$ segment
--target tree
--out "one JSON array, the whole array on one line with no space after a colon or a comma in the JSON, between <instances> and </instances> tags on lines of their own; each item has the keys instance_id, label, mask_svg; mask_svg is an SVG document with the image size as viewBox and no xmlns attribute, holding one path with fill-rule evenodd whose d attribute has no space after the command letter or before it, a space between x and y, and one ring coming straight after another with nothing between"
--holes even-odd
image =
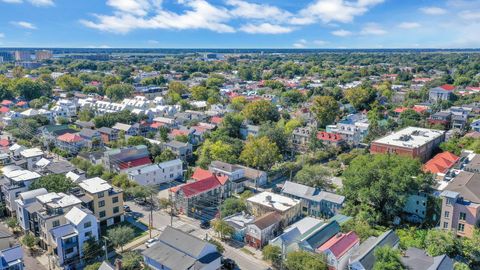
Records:
<instances>
[{"instance_id":1,"label":"tree","mask_svg":"<svg viewBox=\"0 0 480 270\"><path fill-rule=\"evenodd\" d=\"M11 230L15 232L19 225L17 218L13 217L9 217L8 219L7 217L6 224Z\"/></svg>"},{"instance_id":2,"label":"tree","mask_svg":"<svg viewBox=\"0 0 480 270\"><path fill-rule=\"evenodd\" d=\"M287 254L285 262L285 267L289 270L309 270L313 269L318 270L327 270L327 265L323 256L318 254L311 253L307 251L294 251Z\"/></svg>"},{"instance_id":3,"label":"tree","mask_svg":"<svg viewBox=\"0 0 480 270\"><path fill-rule=\"evenodd\" d=\"M226 114L222 120L222 121L219 126L219 131L221 132L225 132L227 136L234 138L240 138L240 130L243 122L243 118L242 115L238 114L230 113L231 114Z\"/></svg>"},{"instance_id":4,"label":"tree","mask_svg":"<svg viewBox=\"0 0 480 270\"><path fill-rule=\"evenodd\" d=\"M245 202L241 199L236 198L234 197L230 197L232 198L227 198L222 204L220 208L221 213L223 217L225 217L244 211L247 209Z\"/></svg>"},{"instance_id":5,"label":"tree","mask_svg":"<svg viewBox=\"0 0 480 270\"><path fill-rule=\"evenodd\" d=\"M107 237L109 241L113 244L113 246L117 248L121 248L121 252L123 253L123 246L129 242L134 238L134 231L132 228L125 226L117 226L119 227L112 228L107 231Z\"/></svg>"},{"instance_id":6,"label":"tree","mask_svg":"<svg viewBox=\"0 0 480 270\"><path fill-rule=\"evenodd\" d=\"M78 112L78 119L81 121L90 121L94 116L94 115L93 111L87 108L83 109Z\"/></svg>"},{"instance_id":7,"label":"tree","mask_svg":"<svg viewBox=\"0 0 480 270\"><path fill-rule=\"evenodd\" d=\"M122 269L127 270L140 270L144 268L142 268L143 256L137 251L129 251L122 255Z\"/></svg>"},{"instance_id":8,"label":"tree","mask_svg":"<svg viewBox=\"0 0 480 270\"><path fill-rule=\"evenodd\" d=\"M78 91L82 90L83 85L82 81L78 78L68 74L58 77L57 81L58 87L59 85L62 90L69 92L74 91Z\"/></svg>"},{"instance_id":9,"label":"tree","mask_svg":"<svg viewBox=\"0 0 480 270\"><path fill-rule=\"evenodd\" d=\"M285 132L284 128L272 122L267 122L261 125L258 133L258 137L262 137L263 136L268 138L277 145L277 146L279 150L282 154L286 154L290 152L289 138Z\"/></svg>"},{"instance_id":10,"label":"tree","mask_svg":"<svg viewBox=\"0 0 480 270\"><path fill-rule=\"evenodd\" d=\"M217 252L219 252L221 255L225 250L225 249L221 243L220 242L213 239L209 239L208 242L216 246Z\"/></svg>"},{"instance_id":11,"label":"tree","mask_svg":"<svg viewBox=\"0 0 480 270\"><path fill-rule=\"evenodd\" d=\"M374 265L373 270L398 270L405 269L405 268L402 264L399 250L393 248L387 245L385 246L379 247L375 250L374 254L376 259Z\"/></svg>"},{"instance_id":12,"label":"tree","mask_svg":"<svg viewBox=\"0 0 480 270\"><path fill-rule=\"evenodd\" d=\"M348 101L355 109L360 110L367 109L370 107L370 103L375 99L376 95L376 93L373 88L366 86L358 86L360 87L351 88L345 91L345 96Z\"/></svg>"},{"instance_id":13,"label":"tree","mask_svg":"<svg viewBox=\"0 0 480 270\"><path fill-rule=\"evenodd\" d=\"M38 242L38 238L37 238L32 234L29 232L28 232L22 237L21 242L21 244L28 248L30 251L31 253L32 251L32 250Z\"/></svg>"},{"instance_id":14,"label":"tree","mask_svg":"<svg viewBox=\"0 0 480 270\"><path fill-rule=\"evenodd\" d=\"M44 188L50 192L67 192L71 189L76 186L72 181L68 179L65 175L61 174L51 174L49 175L43 176L39 179L33 182L30 186L30 190L32 190L40 188Z\"/></svg>"},{"instance_id":15,"label":"tree","mask_svg":"<svg viewBox=\"0 0 480 270\"><path fill-rule=\"evenodd\" d=\"M297 173L294 178L294 181L312 187L324 189L331 188L332 184L330 180L331 176L331 172L327 168L320 164L314 165L307 165L302 166L304 167L299 171Z\"/></svg>"},{"instance_id":16,"label":"tree","mask_svg":"<svg viewBox=\"0 0 480 270\"><path fill-rule=\"evenodd\" d=\"M125 190L131 187L137 186L137 183L129 179L127 175L123 173L117 175L112 178L112 184L115 186Z\"/></svg>"},{"instance_id":17,"label":"tree","mask_svg":"<svg viewBox=\"0 0 480 270\"><path fill-rule=\"evenodd\" d=\"M11 91L17 96L21 96L28 100L30 100L38 98L42 96L46 96L49 94L49 90L50 90L46 84L42 84L41 82L33 81L30 79L26 78L22 78L20 79L14 80L14 81L11 85Z\"/></svg>"},{"instance_id":18,"label":"tree","mask_svg":"<svg viewBox=\"0 0 480 270\"><path fill-rule=\"evenodd\" d=\"M145 200L151 196L155 194L155 190L149 186L137 185L136 186L128 188L127 191L127 193L131 195L135 198L139 198Z\"/></svg>"},{"instance_id":19,"label":"tree","mask_svg":"<svg viewBox=\"0 0 480 270\"><path fill-rule=\"evenodd\" d=\"M198 159L197 164L205 169L213 161L217 160L229 163L235 163L237 160L237 155L235 152L235 148L231 145L227 143L223 142L219 140L213 143L210 139L207 139L199 149L197 152L198 154Z\"/></svg>"},{"instance_id":20,"label":"tree","mask_svg":"<svg viewBox=\"0 0 480 270\"><path fill-rule=\"evenodd\" d=\"M294 119L290 119L285 125L284 130L285 128L285 133L290 135L297 127L301 127L302 125L302 121L298 120L300 119L292 118Z\"/></svg>"},{"instance_id":21,"label":"tree","mask_svg":"<svg viewBox=\"0 0 480 270\"><path fill-rule=\"evenodd\" d=\"M176 81L170 82L168 88L170 92L173 92L178 94L179 95L185 94L186 93L188 88L183 83Z\"/></svg>"},{"instance_id":22,"label":"tree","mask_svg":"<svg viewBox=\"0 0 480 270\"><path fill-rule=\"evenodd\" d=\"M235 232L234 228L229 225L228 223L221 219L216 219L211 222L214 230L220 237L222 239L226 239L227 237L231 237L231 235Z\"/></svg>"},{"instance_id":23,"label":"tree","mask_svg":"<svg viewBox=\"0 0 480 270\"><path fill-rule=\"evenodd\" d=\"M156 162L154 163L159 163L176 159L176 155L169 149L164 149L166 150L162 151L160 155L156 156L154 160Z\"/></svg>"},{"instance_id":24,"label":"tree","mask_svg":"<svg viewBox=\"0 0 480 270\"><path fill-rule=\"evenodd\" d=\"M426 236L425 241L426 252L431 256L435 257L444 254L446 254L451 257L455 257L456 254L457 256L459 243L456 237L452 232L448 231L432 229L433 230L429 230Z\"/></svg>"},{"instance_id":25,"label":"tree","mask_svg":"<svg viewBox=\"0 0 480 270\"><path fill-rule=\"evenodd\" d=\"M115 101L120 101L127 97L129 97L133 94L134 90L135 90L133 86L129 84L115 84L106 88L106 96Z\"/></svg>"},{"instance_id":26,"label":"tree","mask_svg":"<svg viewBox=\"0 0 480 270\"><path fill-rule=\"evenodd\" d=\"M399 118L401 123L401 126L405 127L410 126L419 126L419 121L421 120L421 116L415 111L411 109L409 109L401 113Z\"/></svg>"},{"instance_id":27,"label":"tree","mask_svg":"<svg viewBox=\"0 0 480 270\"><path fill-rule=\"evenodd\" d=\"M277 265L279 264L282 258L282 252L280 247L273 245L269 245L271 244L267 245L262 249L262 255L264 260L267 260L271 262L272 264Z\"/></svg>"},{"instance_id":28,"label":"tree","mask_svg":"<svg viewBox=\"0 0 480 270\"><path fill-rule=\"evenodd\" d=\"M421 167L421 163L417 160L396 155L382 154L373 155L367 154L355 158L343 174L344 179L342 193L346 198L345 212L349 215L355 216L361 213L369 217L371 222L385 224L392 222L394 217L400 214L406 202L407 197L411 194L425 189L431 183L432 179L427 175L423 174Z\"/></svg>"},{"instance_id":29,"label":"tree","mask_svg":"<svg viewBox=\"0 0 480 270\"><path fill-rule=\"evenodd\" d=\"M248 102L246 98L243 96L240 96L232 98L230 105L230 107L234 110L238 112L242 111L245 106Z\"/></svg>"},{"instance_id":30,"label":"tree","mask_svg":"<svg viewBox=\"0 0 480 270\"><path fill-rule=\"evenodd\" d=\"M102 263L101 262L97 262L86 266L84 269L85 270L98 270L100 267Z\"/></svg>"},{"instance_id":31,"label":"tree","mask_svg":"<svg viewBox=\"0 0 480 270\"><path fill-rule=\"evenodd\" d=\"M317 120L320 127L324 127L327 125L332 123L339 114L339 106L337 101L333 97L329 96L316 96L313 100L311 110L315 115Z\"/></svg>"},{"instance_id":32,"label":"tree","mask_svg":"<svg viewBox=\"0 0 480 270\"><path fill-rule=\"evenodd\" d=\"M276 122L279 118L279 113L276 107L271 102L264 100L258 100L247 104L242 111L243 116L257 125L269 121Z\"/></svg>"},{"instance_id":33,"label":"tree","mask_svg":"<svg viewBox=\"0 0 480 270\"><path fill-rule=\"evenodd\" d=\"M191 88L192 98L195 100L199 100L206 101L209 97L208 89L206 87L198 85Z\"/></svg>"},{"instance_id":34,"label":"tree","mask_svg":"<svg viewBox=\"0 0 480 270\"><path fill-rule=\"evenodd\" d=\"M84 242L82 250L83 254L83 258L87 264L90 264L94 262L102 253L102 246L95 238L91 237Z\"/></svg>"},{"instance_id":35,"label":"tree","mask_svg":"<svg viewBox=\"0 0 480 270\"><path fill-rule=\"evenodd\" d=\"M103 174L104 170L104 167L100 164L96 164L98 165L93 165L88 168L87 172L87 176L90 178L100 176Z\"/></svg>"},{"instance_id":36,"label":"tree","mask_svg":"<svg viewBox=\"0 0 480 270\"><path fill-rule=\"evenodd\" d=\"M282 158L279 152L278 146L267 137L253 138L255 137L249 137L242 152L241 151L240 160L248 166L265 170L269 168L276 162L280 161Z\"/></svg>"},{"instance_id":37,"label":"tree","mask_svg":"<svg viewBox=\"0 0 480 270\"><path fill-rule=\"evenodd\" d=\"M472 267L477 267L477 269L480 265L480 230L479 228L475 228L473 234L471 238L465 237L461 239L462 243L461 244L463 256L467 259L469 263Z\"/></svg>"}]
</instances>

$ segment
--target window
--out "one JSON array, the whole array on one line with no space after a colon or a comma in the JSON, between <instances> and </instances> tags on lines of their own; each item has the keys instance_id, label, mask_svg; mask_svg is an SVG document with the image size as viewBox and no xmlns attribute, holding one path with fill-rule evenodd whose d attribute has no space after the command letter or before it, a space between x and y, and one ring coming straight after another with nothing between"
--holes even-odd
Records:
<instances>
[{"instance_id":1,"label":"window","mask_svg":"<svg viewBox=\"0 0 480 270\"><path fill-rule=\"evenodd\" d=\"M464 226L466 225L462 224L458 224L458 231L463 232L464 232Z\"/></svg>"},{"instance_id":2,"label":"window","mask_svg":"<svg viewBox=\"0 0 480 270\"><path fill-rule=\"evenodd\" d=\"M105 201L103 200L98 202L98 207L104 207L105 205Z\"/></svg>"},{"instance_id":3,"label":"window","mask_svg":"<svg viewBox=\"0 0 480 270\"><path fill-rule=\"evenodd\" d=\"M118 201L118 195L117 197L113 197L112 199L112 203L117 203Z\"/></svg>"},{"instance_id":4,"label":"window","mask_svg":"<svg viewBox=\"0 0 480 270\"><path fill-rule=\"evenodd\" d=\"M113 213L118 213L119 211L119 207L114 207L113 209Z\"/></svg>"},{"instance_id":5,"label":"window","mask_svg":"<svg viewBox=\"0 0 480 270\"><path fill-rule=\"evenodd\" d=\"M447 218L449 218L449 211L445 211L444 213L444 217Z\"/></svg>"},{"instance_id":6,"label":"window","mask_svg":"<svg viewBox=\"0 0 480 270\"><path fill-rule=\"evenodd\" d=\"M99 217L102 218L106 216L105 211L101 211L100 213L99 211Z\"/></svg>"},{"instance_id":7,"label":"window","mask_svg":"<svg viewBox=\"0 0 480 270\"><path fill-rule=\"evenodd\" d=\"M443 227L445 229L449 228L448 227L448 222L444 222Z\"/></svg>"},{"instance_id":8,"label":"window","mask_svg":"<svg viewBox=\"0 0 480 270\"><path fill-rule=\"evenodd\" d=\"M52 226L55 227L61 226L60 225L60 221L59 220L55 220L52 222Z\"/></svg>"},{"instance_id":9,"label":"window","mask_svg":"<svg viewBox=\"0 0 480 270\"><path fill-rule=\"evenodd\" d=\"M89 231L85 233L85 238L87 239L91 237L92 235L92 233L93 232Z\"/></svg>"},{"instance_id":10,"label":"window","mask_svg":"<svg viewBox=\"0 0 480 270\"><path fill-rule=\"evenodd\" d=\"M69 254L73 252L74 250L74 248L69 248L65 250L65 254Z\"/></svg>"},{"instance_id":11,"label":"window","mask_svg":"<svg viewBox=\"0 0 480 270\"><path fill-rule=\"evenodd\" d=\"M91 222L87 222L84 224L84 228L88 228L91 227Z\"/></svg>"},{"instance_id":12,"label":"window","mask_svg":"<svg viewBox=\"0 0 480 270\"><path fill-rule=\"evenodd\" d=\"M466 220L466 213L464 212L460 212L459 216L459 220Z\"/></svg>"},{"instance_id":13,"label":"window","mask_svg":"<svg viewBox=\"0 0 480 270\"><path fill-rule=\"evenodd\" d=\"M99 194L98 192L98 198L103 198L104 196L104 192L100 192Z\"/></svg>"}]
</instances>

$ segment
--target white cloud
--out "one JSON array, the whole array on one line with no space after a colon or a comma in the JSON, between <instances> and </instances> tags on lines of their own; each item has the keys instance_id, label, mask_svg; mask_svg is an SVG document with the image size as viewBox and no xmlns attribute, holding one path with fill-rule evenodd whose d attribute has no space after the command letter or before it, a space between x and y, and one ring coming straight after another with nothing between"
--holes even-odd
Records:
<instances>
[{"instance_id":1,"label":"white cloud","mask_svg":"<svg viewBox=\"0 0 480 270\"><path fill-rule=\"evenodd\" d=\"M16 4L23 3L23 0L2 0L2 2Z\"/></svg>"},{"instance_id":2,"label":"white cloud","mask_svg":"<svg viewBox=\"0 0 480 270\"><path fill-rule=\"evenodd\" d=\"M289 12L274 6L263 4L250 3L245 1L239 0L227 0L227 5L235 7L229 12L234 16L242 18L251 19L271 20L280 22L286 20L293 15Z\"/></svg>"},{"instance_id":3,"label":"white cloud","mask_svg":"<svg viewBox=\"0 0 480 270\"><path fill-rule=\"evenodd\" d=\"M252 34L282 34L291 32L295 29L291 27L286 27L284 26L267 23L262 23L260 24L247 24L240 27L240 30L247 33Z\"/></svg>"},{"instance_id":4,"label":"white cloud","mask_svg":"<svg viewBox=\"0 0 480 270\"><path fill-rule=\"evenodd\" d=\"M10 22L13 26L14 25L21 28L29 29L33 30L38 28L33 24L29 22L23 21L12 21Z\"/></svg>"},{"instance_id":5,"label":"white cloud","mask_svg":"<svg viewBox=\"0 0 480 270\"><path fill-rule=\"evenodd\" d=\"M365 25L360 32L361 35L384 35L388 33L386 30L385 30L379 25L375 23L369 23Z\"/></svg>"},{"instance_id":6,"label":"white cloud","mask_svg":"<svg viewBox=\"0 0 480 270\"><path fill-rule=\"evenodd\" d=\"M291 20L292 23L297 24L310 24L319 21L326 23L335 22L347 23L352 21L357 16L362 15L368 11L372 7L383 2L385 0L359 0L355 1L335 0L316 0L316 1L300 11L299 16Z\"/></svg>"},{"instance_id":7,"label":"white cloud","mask_svg":"<svg viewBox=\"0 0 480 270\"><path fill-rule=\"evenodd\" d=\"M476 20L480 20L480 11L475 11L467 10L459 13L459 16L464 19L467 20L471 20L475 21Z\"/></svg>"},{"instance_id":8,"label":"white cloud","mask_svg":"<svg viewBox=\"0 0 480 270\"><path fill-rule=\"evenodd\" d=\"M426 7L420 8L420 11L428 15L442 15L447 13L448 12L444 9L439 7L432 6L430 7Z\"/></svg>"},{"instance_id":9,"label":"white cloud","mask_svg":"<svg viewBox=\"0 0 480 270\"><path fill-rule=\"evenodd\" d=\"M37 6L53 6L55 5L53 0L28 0L32 5ZM19 4L23 3L25 1L21 0L0 0L6 3Z\"/></svg>"},{"instance_id":10,"label":"white cloud","mask_svg":"<svg viewBox=\"0 0 480 270\"><path fill-rule=\"evenodd\" d=\"M303 39L301 39L299 40L293 44L293 47L296 48L305 48L307 45L307 40Z\"/></svg>"},{"instance_id":11,"label":"white cloud","mask_svg":"<svg viewBox=\"0 0 480 270\"><path fill-rule=\"evenodd\" d=\"M342 29L338 30L331 32L331 34L336 36L343 37L349 36L352 35L352 32Z\"/></svg>"},{"instance_id":12,"label":"white cloud","mask_svg":"<svg viewBox=\"0 0 480 270\"><path fill-rule=\"evenodd\" d=\"M315 40L314 39L313 44L319 46L323 46L327 44L328 44L328 42L323 40Z\"/></svg>"},{"instance_id":13,"label":"white cloud","mask_svg":"<svg viewBox=\"0 0 480 270\"><path fill-rule=\"evenodd\" d=\"M133 14L136 15L143 16L147 15L150 9L155 8L159 8L161 4L161 1L137 0L108 0L106 4L120 11Z\"/></svg>"},{"instance_id":14,"label":"white cloud","mask_svg":"<svg viewBox=\"0 0 480 270\"><path fill-rule=\"evenodd\" d=\"M399 24L398 27L404 29L412 29L417 28L421 26L419 23L415 22L403 22Z\"/></svg>"},{"instance_id":15,"label":"white cloud","mask_svg":"<svg viewBox=\"0 0 480 270\"><path fill-rule=\"evenodd\" d=\"M4 38L5 36L5 34L0 32L0 38Z\"/></svg>"},{"instance_id":16,"label":"white cloud","mask_svg":"<svg viewBox=\"0 0 480 270\"><path fill-rule=\"evenodd\" d=\"M136 29L172 29L176 30L193 29L206 29L217 32L224 33L236 32L234 28L225 23L231 18L226 9L221 7L216 7L204 0L189 0L179 2L188 8L182 13L177 13L165 10L158 9L153 16L142 16L137 14L142 13L141 9L136 10L134 14L117 9L114 15L94 15L97 19L96 21L82 20L80 22L88 27L104 31L119 33L126 33ZM144 0L135 0L139 2Z\"/></svg>"},{"instance_id":17,"label":"white cloud","mask_svg":"<svg viewBox=\"0 0 480 270\"><path fill-rule=\"evenodd\" d=\"M148 40L147 43L150 44L155 45L161 43L159 41L155 40Z\"/></svg>"}]
</instances>

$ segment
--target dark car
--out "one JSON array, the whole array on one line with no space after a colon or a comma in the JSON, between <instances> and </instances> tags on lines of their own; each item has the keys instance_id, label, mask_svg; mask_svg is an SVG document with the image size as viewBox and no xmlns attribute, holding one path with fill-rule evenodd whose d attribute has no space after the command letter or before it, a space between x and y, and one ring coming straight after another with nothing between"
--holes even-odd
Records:
<instances>
[{"instance_id":1,"label":"dark car","mask_svg":"<svg viewBox=\"0 0 480 270\"><path fill-rule=\"evenodd\" d=\"M236 263L232 259L226 258L222 260L222 269L231 270L235 269L236 267Z\"/></svg>"},{"instance_id":2,"label":"dark car","mask_svg":"<svg viewBox=\"0 0 480 270\"><path fill-rule=\"evenodd\" d=\"M131 210L129 206L128 205L124 205L123 207L125 212L131 212Z\"/></svg>"},{"instance_id":3,"label":"dark car","mask_svg":"<svg viewBox=\"0 0 480 270\"><path fill-rule=\"evenodd\" d=\"M200 228L205 229L211 228L210 227L210 222L208 221L202 221L200 225Z\"/></svg>"}]
</instances>

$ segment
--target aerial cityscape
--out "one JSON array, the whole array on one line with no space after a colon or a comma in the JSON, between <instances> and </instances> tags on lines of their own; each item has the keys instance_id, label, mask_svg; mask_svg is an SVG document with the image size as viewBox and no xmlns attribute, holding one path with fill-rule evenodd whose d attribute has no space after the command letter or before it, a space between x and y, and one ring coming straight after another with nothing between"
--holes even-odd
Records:
<instances>
[{"instance_id":1,"label":"aerial cityscape","mask_svg":"<svg viewBox=\"0 0 480 270\"><path fill-rule=\"evenodd\" d=\"M300 0L296 1L224 0L127 0L84 1L46 0L0 0L0 270L224 270L480 270L480 0L401 1L397 0Z\"/></svg>"}]
</instances>

